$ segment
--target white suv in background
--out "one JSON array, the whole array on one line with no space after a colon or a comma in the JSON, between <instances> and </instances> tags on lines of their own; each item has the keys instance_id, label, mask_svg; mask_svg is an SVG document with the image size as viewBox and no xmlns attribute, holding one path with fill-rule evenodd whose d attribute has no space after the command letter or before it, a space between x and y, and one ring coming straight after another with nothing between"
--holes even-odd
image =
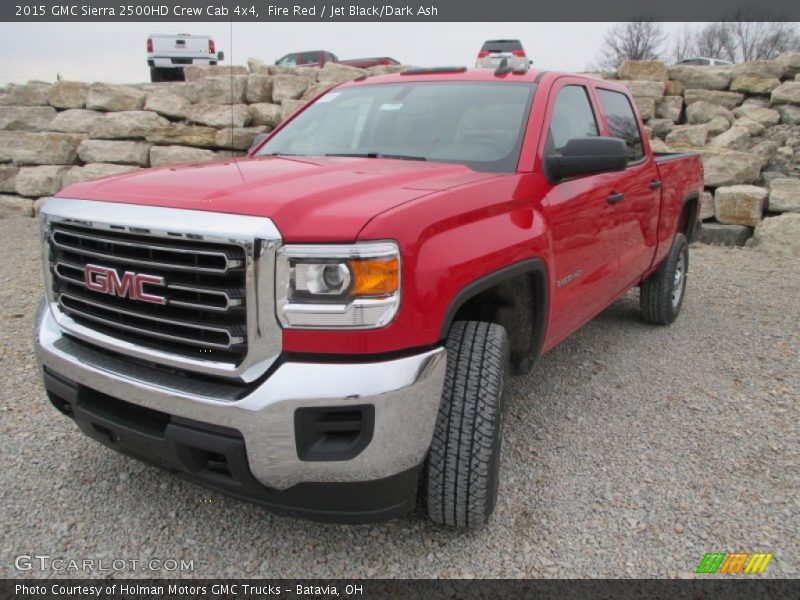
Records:
<instances>
[{"instance_id":1,"label":"white suv in background","mask_svg":"<svg viewBox=\"0 0 800 600\"><path fill-rule=\"evenodd\" d=\"M183 67L190 65L216 65L218 61L224 60L223 52L217 52L214 40L208 35L174 34L151 34L147 40L147 63L150 68L151 82L174 81L184 81Z\"/></svg>"},{"instance_id":2,"label":"white suv in background","mask_svg":"<svg viewBox=\"0 0 800 600\"><path fill-rule=\"evenodd\" d=\"M528 69L530 66L530 62L520 41L515 39L499 39L495 40L487 40L483 45L477 56L476 64L476 68L488 68L497 69L505 58L507 67L513 69Z\"/></svg>"}]
</instances>

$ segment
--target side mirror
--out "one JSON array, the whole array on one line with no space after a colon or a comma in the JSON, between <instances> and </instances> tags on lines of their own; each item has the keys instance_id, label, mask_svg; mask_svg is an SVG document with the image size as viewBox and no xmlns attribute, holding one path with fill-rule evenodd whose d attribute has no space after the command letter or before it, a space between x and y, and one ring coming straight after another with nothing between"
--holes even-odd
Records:
<instances>
[{"instance_id":1,"label":"side mirror","mask_svg":"<svg viewBox=\"0 0 800 600\"><path fill-rule=\"evenodd\" d=\"M628 161L628 149L623 139L608 137L588 137L584 138L575 138L568 141L561 154L546 157L544 163L545 175L551 183L556 183L565 178L569 177L624 170Z\"/></svg>"},{"instance_id":2,"label":"side mirror","mask_svg":"<svg viewBox=\"0 0 800 600\"><path fill-rule=\"evenodd\" d=\"M256 135L248 151L248 155L251 152L263 142L266 137L268 137L269 133L261 133Z\"/></svg>"},{"instance_id":3,"label":"side mirror","mask_svg":"<svg viewBox=\"0 0 800 600\"><path fill-rule=\"evenodd\" d=\"M225 56L223 51L219 51L217 54L217 60L220 61L224 61L224 56Z\"/></svg>"}]
</instances>

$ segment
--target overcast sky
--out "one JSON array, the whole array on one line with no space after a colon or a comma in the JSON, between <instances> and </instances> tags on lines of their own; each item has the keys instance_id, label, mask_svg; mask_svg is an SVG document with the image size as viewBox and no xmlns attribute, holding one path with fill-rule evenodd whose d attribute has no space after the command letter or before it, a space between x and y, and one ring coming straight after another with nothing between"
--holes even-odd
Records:
<instances>
[{"instance_id":1,"label":"overcast sky","mask_svg":"<svg viewBox=\"0 0 800 600\"><path fill-rule=\"evenodd\" d=\"M54 81L57 73L70 80L120 82L139 82L149 80L145 44L148 34L184 32L213 35L217 49L226 52L226 64L244 64L251 57L271 62L289 52L316 49L330 50L342 59L370 56L392 56L403 63L421 66L444 65L472 65L483 40L501 37L520 39L535 66L568 71L580 71L596 60L608 23L236 23L213 22L201 23L5 23L0 24L0 36L6 49L4 58L0 64L0 85L32 79ZM666 23L666 30L676 30L681 24Z\"/></svg>"}]
</instances>

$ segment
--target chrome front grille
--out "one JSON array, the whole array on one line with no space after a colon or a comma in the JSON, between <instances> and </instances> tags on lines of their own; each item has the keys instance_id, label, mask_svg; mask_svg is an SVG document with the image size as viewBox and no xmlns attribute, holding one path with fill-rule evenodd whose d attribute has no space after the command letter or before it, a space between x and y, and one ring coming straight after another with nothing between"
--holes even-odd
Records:
<instances>
[{"instance_id":1,"label":"chrome front grille","mask_svg":"<svg viewBox=\"0 0 800 600\"><path fill-rule=\"evenodd\" d=\"M70 200L54 199L47 203L42 218L50 304L62 328L82 339L116 351L170 366L250 380L262 374L280 351L280 330L274 317L274 254L281 237L268 219L173 209Z\"/></svg>"},{"instance_id":2,"label":"chrome front grille","mask_svg":"<svg viewBox=\"0 0 800 600\"><path fill-rule=\"evenodd\" d=\"M62 311L85 324L104 329L146 345L167 345L175 352L206 360L240 360L247 352L245 282L245 250L238 246L209 244L192 240L163 240L141 235L112 232L98 233L91 229L67 225L54 225L51 234L53 279L55 298ZM94 291L87 284L86 265L113 269L118 281L123 281L126 273L142 273L163 279L163 286L153 286L152 291L164 299L162 304L141 301L118 295Z\"/></svg>"}]
</instances>

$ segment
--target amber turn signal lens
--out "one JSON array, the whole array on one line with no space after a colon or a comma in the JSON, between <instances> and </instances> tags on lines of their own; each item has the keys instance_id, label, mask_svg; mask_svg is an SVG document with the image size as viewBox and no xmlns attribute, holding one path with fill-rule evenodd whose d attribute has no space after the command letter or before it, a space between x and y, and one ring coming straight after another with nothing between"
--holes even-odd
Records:
<instances>
[{"instance_id":1,"label":"amber turn signal lens","mask_svg":"<svg viewBox=\"0 0 800 600\"><path fill-rule=\"evenodd\" d=\"M349 265L353 275L353 287L351 292L353 296L387 296L396 292L399 287L399 261L396 257L391 259L370 259L350 260Z\"/></svg>"}]
</instances>

